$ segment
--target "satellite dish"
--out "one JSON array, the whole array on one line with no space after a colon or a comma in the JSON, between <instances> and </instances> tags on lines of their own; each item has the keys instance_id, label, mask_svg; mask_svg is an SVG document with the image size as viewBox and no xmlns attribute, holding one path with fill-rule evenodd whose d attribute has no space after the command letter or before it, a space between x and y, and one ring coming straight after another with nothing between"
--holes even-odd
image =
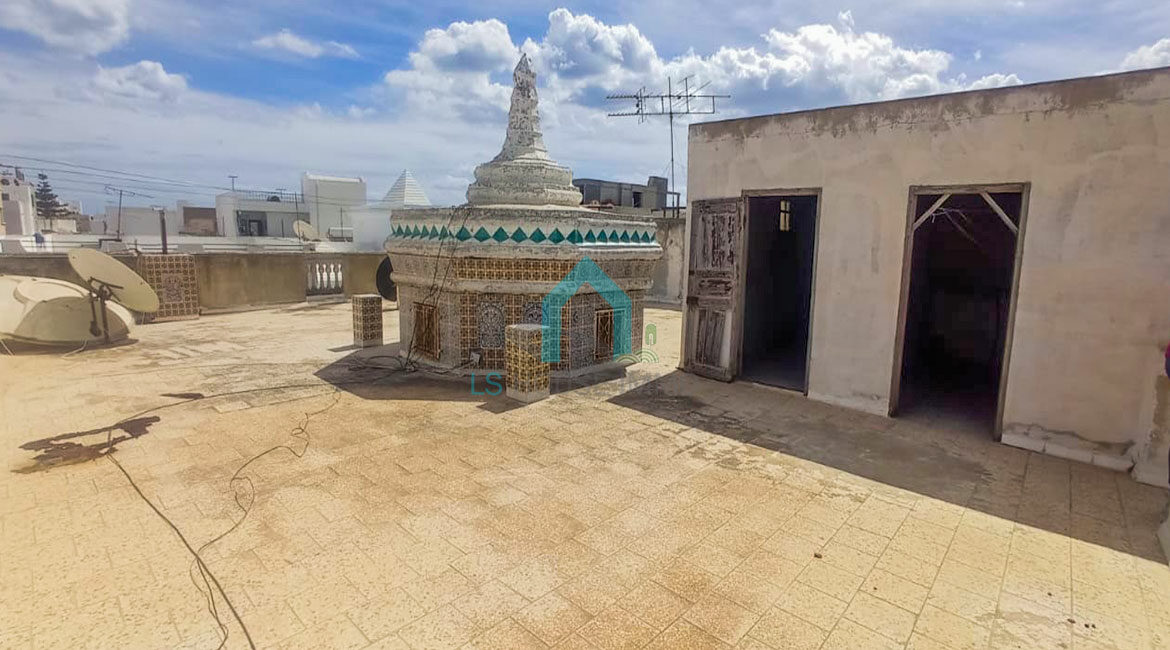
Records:
<instances>
[{"instance_id":1,"label":"satellite dish","mask_svg":"<svg viewBox=\"0 0 1170 650\"><path fill-rule=\"evenodd\" d=\"M127 339L133 322L133 314L113 301L105 304L101 322L108 324L106 330L93 331L93 308L89 292L82 287L56 279L0 275L0 338L35 345L67 345L72 346L99 341L108 335L111 341Z\"/></svg>"},{"instance_id":2,"label":"satellite dish","mask_svg":"<svg viewBox=\"0 0 1170 650\"><path fill-rule=\"evenodd\" d=\"M109 343L109 328L107 320L106 301L112 300L132 310L148 313L159 311L159 300L157 294L136 272L107 254L93 249L78 248L68 252L68 258L71 266L88 288L92 320L90 329L94 336L101 334ZM99 316L95 301L100 304L101 325L98 324Z\"/></svg>"},{"instance_id":3,"label":"satellite dish","mask_svg":"<svg viewBox=\"0 0 1170 650\"><path fill-rule=\"evenodd\" d=\"M385 257L378 266L375 278L377 291L385 300L397 301L397 289L391 278L392 268L389 258Z\"/></svg>"},{"instance_id":4,"label":"satellite dish","mask_svg":"<svg viewBox=\"0 0 1170 650\"><path fill-rule=\"evenodd\" d=\"M297 220L293 222L293 229L297 237L303 240L320 241L321 237L317 229L308 222Z\"/></svg>"}]
</instances>

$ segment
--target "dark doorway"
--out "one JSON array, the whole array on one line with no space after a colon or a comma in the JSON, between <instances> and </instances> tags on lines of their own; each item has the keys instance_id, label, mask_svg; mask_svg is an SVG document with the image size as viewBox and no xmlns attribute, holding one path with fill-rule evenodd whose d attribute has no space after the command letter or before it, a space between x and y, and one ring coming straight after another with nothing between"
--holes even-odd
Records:
<instances>
[{"instance_id":1,"label":"dark doorway","mask_svg":"<svg viewBox=\"0 0 1170 650\"><path fill-rule=\"evenodd\" d=\"M807 388L807 364L810 323L817 203L817 196L765 196L748 198L746 274L741 376L752 381L804 392Z\"/></svg>"},{"instance_id":2,"label":"dark doorway","mask_svg":"<svg viewBox=\"0 0 1170 650\"><path fill-rule=\"evenodd\" d=\"M918 194L914 197L909 286L907 291L899 391L895 414L932 424L937 423L984 433L994 432L1006 342L1008 334L1023 194L1019 192Z\"/></svg>"}]
</instances>

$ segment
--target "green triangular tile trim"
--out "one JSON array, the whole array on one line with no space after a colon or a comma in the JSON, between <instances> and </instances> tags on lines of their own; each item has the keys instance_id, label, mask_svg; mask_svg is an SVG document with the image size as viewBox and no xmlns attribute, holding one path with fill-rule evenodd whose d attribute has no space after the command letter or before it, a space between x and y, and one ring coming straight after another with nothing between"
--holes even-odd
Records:
<instances>
[{"instance_id":1,"label":"green triangular tile trim","mask_svg":"<svg viewBox=\"0 0 1170 650\"><path fill-rule=\"evenodd\" d=\"M497 227L496 231L492 234L491 238L497 242L501 243L509 238L509 237L505 230L501 227Z\"/></svg>"},{"instance_id":2,"label":"green triangular tile trim","mask_svg":"<svg viewBox=\"0 0 1170 650\"><path fill-rule=\"evenodd\" d=\"M619 236L616 229L610 231L609 238L610 243L617 243L619 240Z\"/></svg>"},{"instance_id":3,"label":"green triangular tile trim","mask_svg":"<svg viewBox=\"0 0 1170 650\"><path fill-rule=\"evenodd\" d=\"M597 243L597 238L592 230L588 230L583 240L588 243Z\"/></svg>"},{"instance_id":4,"label":"green triangular tile trim","mask_svg":"<svg viewBox=\"0 0 1170 650\"><path fill-rule=\"evenodd\" d=\"M606 232L603 230L598 233L597 238L597 242L602 243L609 243L609 237Z\"/></svg>"},{"instance_id":5,"label":"green triangular tile trim","mask_svg":"<svg viewBox=\"0 0 1170 650\"><path fill-rule=\"evenodd\" d=\"M457 241L465 241L470 240L472 236L469 230L465 227L461 227L456 236Z\"/></svg>"},{"instance_id":6,"label":"green triangular tile trim","mask_svg":"<svg viewBox=\"0 0 1170 650\"><path fill-rule=\"evenodd\" d=\"M519 243L523 241L528 238L527 234L523 230L521 227L517 227L515 231L512 233L511 238L513 241Z\"/></svg>"},{"instance_id":7,"label":"green triangular tile trim","mask_svg":"<svg viewBox=\"0 0 1170 650\"><path fill-rule=\"evenodd\" d=\"M439 236L440 240L442 240L450 237L450 232L445 224L439 231Z\"/></svg>"},{"instance_id":8,"label":"green triangular tile trim","mask_svg":"<svg viewBox=\"0 0 1170 650\"><path fill-rule=\"evenodd\" d=\"M628 231L623 231L620 236L620 241L623 243L630 243L630 236Z\"/></svg>"},{"instance_id":9,"label":"green triangular tile trim","mask_svg":"<svg viewBox=\"0 0 1170 650\"><path fill-rule=\"evenodd\" d=\"M438 227L434 226L431 226L429 236L429 238L436 239L434 238L439 238L440 235Z\"/></svg>"},{"instance_id":10,"label":"green triangular tile trim","mask_svg":"<svg viewBox=\"0 0 1170 650\"><path fill-rule=\"evenodd\" d=\"M412 227L411 236L414 237L419 237L420 235L420 231L419 227L416 225Z\"/></svg>"},{"instance_id":11,"label":"green triangular tile trim","mask_svg":"<svg viewBox=\"0 0 1170 650\"><path fill-rule=\"evenodd\" d=\"M568 237L568 241L573 244L582 244L583 239L578 229L574 229L569 233Z\"/></svg>"},{"instance_id":12,"label":"green triangular tile trim","mask_svg":"<svg viewBox=\"0 0 1170 650\"><path fill-rule=\"evenodd\" d=\"M535 243L540 243L544 241L546 237L540 228L536 228L528 238Z\"/></svg>"},{"instance_id":13,"label":"green triangular tile trim","mask_svg":"<svg viewBox=\"0 0 1170 650\"><path fill-rule=\"evenodd\" d=\"M481 226L476 232L474 236L475 239L480 242L484 242L491 238L491 235Z\"/></svg>"},{"instance_id":14,"label":"green triangular tile trim","mask_svg":"<svg viewBox=\"0 0 1170 650\"><path fill-rule=\"evenodd\" d=\"M560 228L555 228L550 234L548 238L552 243L557 244L561 243L565 238L559 229Z\"/></svg>"}]
</instances>

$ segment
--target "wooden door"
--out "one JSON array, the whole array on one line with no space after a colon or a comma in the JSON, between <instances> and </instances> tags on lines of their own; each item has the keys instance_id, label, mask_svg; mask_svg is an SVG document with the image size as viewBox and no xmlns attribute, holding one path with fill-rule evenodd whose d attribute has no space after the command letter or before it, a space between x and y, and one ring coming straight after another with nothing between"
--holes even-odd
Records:
<instances>
[{"instance_id":1,"label":"wooden door","mask_svg":"<svg viewBox=\"0 0 1170 650\"><path fill-rule=\"evenodd\" d=\"M744 223L744 204L741 198L694 200L690 210L687 291L684 318L684 347L683 370L703 376L730 382L738 372L734 326L741 292L738 286L742 261L742 235Z\"/></svg>"}]
</instances>

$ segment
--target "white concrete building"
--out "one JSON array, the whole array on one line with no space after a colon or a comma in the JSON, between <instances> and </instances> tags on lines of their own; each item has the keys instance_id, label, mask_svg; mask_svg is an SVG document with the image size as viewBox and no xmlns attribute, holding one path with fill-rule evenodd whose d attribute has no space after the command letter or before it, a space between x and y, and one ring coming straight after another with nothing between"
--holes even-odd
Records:
<instances>
[{"instance_id":1,"label":"white concrete building","mask_svg":"<svg viewBox=\"0 0 1170 650\"><path fill-rule=\"evenodd\" d=\"M131 206L106 205L104 214L96 218L92 227L94 233L109 236L135 237L145 235L156 236L160 235L159 211L151 207ZM169 236L178 234L181 221L178 211L174 208L166 208L164 212Z\"/></svg>"},{"instance_id":2,"label":"white concrete building","mask_svg":"<svg viewBox=\"0 0 1170 650\"><path fill-rule=\"evenodd\" d=\"M690 207L683 368L722 380L742 378L803 391L811 398L876 414L956 423L1008 444L1117 469L1130 469L1139 481L1166 486L1170 430L1170 381L1165 377L1163 352L1170 337L1170 182L1170 67L1121 74L695 124L689 127L688 187Z\"/></svg>"},{"instance_id":3,"label":"white concrete building","mask_svg":"<svg viewBox=\"0 0 1170 650\"><path fill-rule=\"evenodd\" d=\"M216 213L219 231L229 236L251 236L294 237L293 221L307 221L326 239L346 241L352 238L353 212L366 205L366 182L361 178L337 177L306 173L301 177L301 192L248 190L238 190L222 193L216 197Z\"/></svg>"},{"instance_id":4,"label":"white concrete building","mask_svg":"<svg viewBox=\"0 0 1170 650\"><path fill-rule=\"evenodd\" d=\"M36 217L34 196L35 186L30 182L7 173L0 176L0 207L7 234L32 234L36 229Z\"/></svg>"}]
</instances>

